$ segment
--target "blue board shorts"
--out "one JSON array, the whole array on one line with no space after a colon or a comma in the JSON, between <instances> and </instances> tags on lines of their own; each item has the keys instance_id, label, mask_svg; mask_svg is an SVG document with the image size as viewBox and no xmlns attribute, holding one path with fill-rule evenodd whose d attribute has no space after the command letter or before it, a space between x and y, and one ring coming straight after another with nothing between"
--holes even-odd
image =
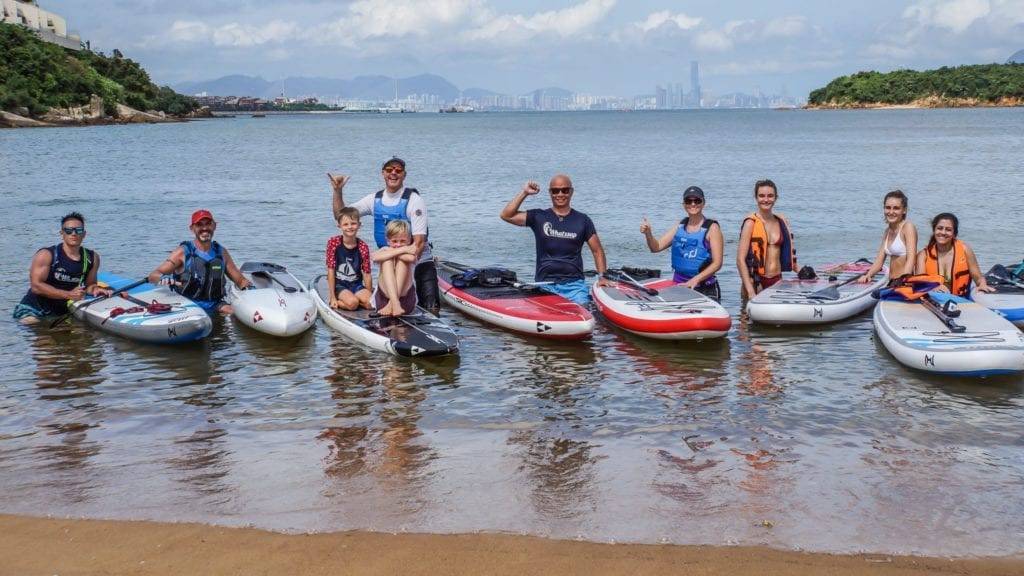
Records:
<instances>
[{"instance_id":1,"label":"blue board shorts","mask_svg":"<svg viewBox=\"0 0 1024 576\"><path fill-rule=\"evenodd\" d=\"M193 302L205 311L209 315L213 315L219 312L221 308L228 304L223 300L213 301L193 300Z\"/></svg>"},{"instance_id":2,"label":"blue board shorts","mask_svg":"<svg viewBox=\"0 0 1024 576\"><path fill-rule=\"evenodd\" d=\"M588 305L590 301L590 295L588 286L583 279L558 283L538 285L539 289L559 295L577 304L584 306Z\"/></svg>"},{"instance_id":3,"label":"blue board shorts","mask_svg":"<svg viewBox=\"0 0 1024 576\"><path fill-rule=\"evenodd\" d=\"M41 319L50 316L55 316L52 314L48 314L32 306L22 303L18 303L13 310L13 318L16 320L20 320L25 317L30 316Z\"/></svg>"}]
</instances>

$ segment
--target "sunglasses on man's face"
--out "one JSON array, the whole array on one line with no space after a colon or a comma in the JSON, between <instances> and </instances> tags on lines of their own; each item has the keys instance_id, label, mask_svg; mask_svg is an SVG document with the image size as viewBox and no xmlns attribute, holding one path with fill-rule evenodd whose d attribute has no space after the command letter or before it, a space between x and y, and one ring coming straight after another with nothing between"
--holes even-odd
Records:
<instances>
[{"instance_id":1,"label":"sunglasses on man's face","mask_svg":"<svg viewBox=\"0 0 1024 576\"><path fill-rule=\"evenodd\" d=\"M688 199L684 199L684 204L689 205L700 205L704 203L705 202L701 199L697 198L686 198Z\"/></svg>"},{"instance_id":2,"label":"sunglasses on man's face","mask_svg":"<svg viewBox=\"0 0 1024 576\"><path fill-rule=\"evenodd\" d=\"M553 187L548 189L551 195L570 195L573 191L573 187Z\"/></svg>"},{"instance_id":3,"label":"sunglasses on man's face","mask_svg":"<svg viewBox=\"0 0 1024 576\"><path fill-rule=\"evenodd\" d=\"M63 233L69 235L84 235L85 231L85 226L79 226L77 227L62 227Z\"/></svg>"},{"instance_id":4,"label":"sunglasses on man's face","mask_svg":"<svg viewBox=\"0 0 1024 576\"><path fill-rule=\"evenodd\" d=\"M390 174L401 174L405 172L404 168L398 167L387 167L383 169L383 172Z\"/></svg>"}]
</instances>

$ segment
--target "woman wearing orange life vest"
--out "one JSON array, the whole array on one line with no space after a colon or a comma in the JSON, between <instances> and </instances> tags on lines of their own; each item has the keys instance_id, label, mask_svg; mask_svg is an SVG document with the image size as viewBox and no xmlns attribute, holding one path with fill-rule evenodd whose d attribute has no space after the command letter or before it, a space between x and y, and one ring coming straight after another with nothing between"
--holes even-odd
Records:
<instances>
[{"instance_id":1,"label":"woman wearing orange life vest","mask_svg":"<svg viewBox=\"0 0 1024 576\"><path fill-rule=\"evenodd\" d=\"M908 207L908 197L900 190L893 190L885 195L883 202L883 214L887 225L876 257L871 267L858 281L865 283L870 282L874 275L878 273L885 264L887 256L889 260L889 275L890 279L913 273L915 268L918 236L915 225L907 219Z\"/></svg>"},{"instance_id":2,"label":"woman wearing orange life vest","mask_svg":"<svg viewBox=\"0 0 1024 576\"><path fill-rule=\"evenodd\" d=\"M773 213L773 209L778 197L777 186L770 180L759 180L754 187L754 196L759 209L747 216L743 222L736 261L742 284L742 298L750 298L779 281L783 271L793 271L797 269L797 261L791 229L788 222L783 215Z\"/></svg>"},{"instance_id":3,"label":"woman wearing orange life vest","mask_svg":"<svg viewBox=\"0 0 1024 576\"><path fill-rule=\"evenodd\" d=\"M916 274L940 275L945 283L936 290L949 292L957 296L965 297L969 296L972 279L978 291L991 292L996 291L989 286L979 267L973 250L965 243L957 238L959 225L957 217L950 213L941 213L932 220L933 235L928 245L916 255Z\"/></svg>"}]
</instances>

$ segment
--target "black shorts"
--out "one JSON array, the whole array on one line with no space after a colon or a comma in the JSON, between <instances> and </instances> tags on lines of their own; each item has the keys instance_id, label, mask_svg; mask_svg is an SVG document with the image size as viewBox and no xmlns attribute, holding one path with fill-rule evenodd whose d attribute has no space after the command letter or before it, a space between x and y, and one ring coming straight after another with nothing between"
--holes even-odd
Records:
<instances>
[{"instance_id":1,"label":"black shorts","mask_svg":"<svg viewBox=\"0 0 1024 576\"><path fill-rule=\"evenodd\" d=\"M434 261L421 262L414 268L414 277L417 291L418 305L435 314L439 313L440 304L437 273Z\"/></svg>"},{"instance_id":2,"label":"black shorts","mask_svg":"<svg viewBox=\"0 0 1024 576\"><path fill-rule=\"evenodd\" d=\"M694 290L720 303L721 299L720 284L717 281L712 284L704 286L699 286Z\"/></svg>"}]
</instances>

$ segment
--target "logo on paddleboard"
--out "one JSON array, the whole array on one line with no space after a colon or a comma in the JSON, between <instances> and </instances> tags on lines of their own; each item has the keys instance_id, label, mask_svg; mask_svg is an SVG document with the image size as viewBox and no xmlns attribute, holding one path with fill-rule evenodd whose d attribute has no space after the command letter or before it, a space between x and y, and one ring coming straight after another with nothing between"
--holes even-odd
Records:
<instances>
[{"instance_id":1,"label":"logo on paddleboard","mask_svg":"<svg viewBox=\"0 0 1024 576\"><path fill-rule=\"evenodd\" d=\"M925 355L925 366L930 366L934 367L935 366L934 359L934 355L928 356L930 355Z\"/></svg>"},{"instance_id":2,"label":"logo on paddleboard","mask_svg":"<svg viewBox=\"0 0 1024 576\"><path fill-rule=\"evenodd\" d=\"M823 309L821 308L814 308L813 311L813 317L816 318L823 318Z\"/></svg>"},{"instance_id":3,"label":"logo on paddleboard","mask_svg":"<svg viewBox=\"0 0 1024 576\"><path fill-rule=\"evenodd\" d=\"M255 311L253 317L253 322L254 324L259 322L259 321L263 320L263 318L259 311Z\"/></svg>"},{"instance_id":4,"label":"logo on paddleboard","mask_svg":"<svg viewBox=\"0 0 1024 576\"><path fill-rule=\"evenodd\" d=\"M548 331L551 330L551 326L543 323L541 322L537 322L536 327L537 332L539 333L543 333Z\"/></svg>"}]
</instances>

